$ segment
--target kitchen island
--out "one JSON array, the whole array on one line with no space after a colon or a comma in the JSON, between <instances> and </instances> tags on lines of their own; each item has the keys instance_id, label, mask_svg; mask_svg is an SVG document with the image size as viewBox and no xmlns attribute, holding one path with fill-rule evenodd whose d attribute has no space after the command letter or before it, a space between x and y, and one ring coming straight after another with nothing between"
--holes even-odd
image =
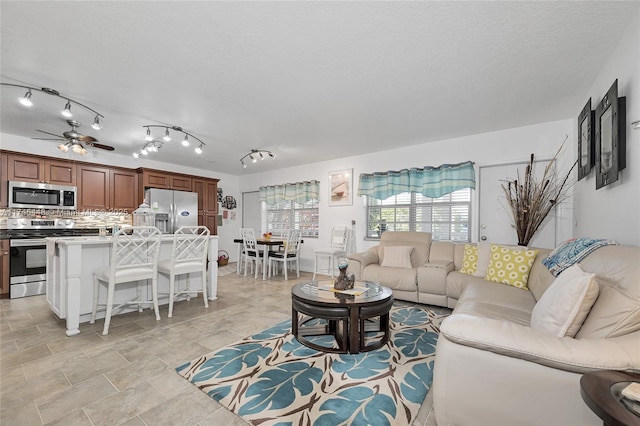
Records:
<instances>
[{"instance_id":1,"label":"kitchen island","mask_svg":"<svg viewBox=\"0 0 640 426\"><path fill-rule=\"evenodd\" d=\"M109 266L112 246L112 237L99 237L81 237L47 238L47 267L46 298L52 311L61 319L66 319L66 335L72 336L80 333L79 324L90 321L93 304L94 285L93 272ZM212 301L217 299L217 268L218 236L211 236L209 241L207 283L208 299ZM118 300L130 299L136 296L137 288L136 282L118 285L116 296ZM161 236L160 261L170 257L172 248L173 235L166 234ZM158 292L169 292L169 277L163 274L158 275ZM197 290L202 288L201 274L191 274L190 280L191 288ZM143 286L142 295L151 301L151 283L149 279ZM138 307L130 306L115 311L114 315L135 311ZM159 304L168 304L168 296L160 295ZM181 276L176 278L176 285L182 286L186 277ZM97 318L104 318L104 311L98 311ZM100 297L106 299L106 292L102 291ZM103 299L98 303L104 303Z\"/></svg>"}]
</instances>

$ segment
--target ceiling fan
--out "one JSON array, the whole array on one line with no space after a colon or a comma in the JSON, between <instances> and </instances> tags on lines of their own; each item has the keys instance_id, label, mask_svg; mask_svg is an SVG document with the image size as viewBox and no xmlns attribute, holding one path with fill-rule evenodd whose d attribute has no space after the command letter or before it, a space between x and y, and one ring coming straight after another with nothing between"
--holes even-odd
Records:
<instances>
[{"instance_id":1,"label":"ceiling fan","mask_svg":"<svg viewBox=\"0 0 640 426\"><path fill-rule=\"evenodd\" d=\"M57 146L61 151L65 152L71 149L76 153L84 155L87 152L84 144L91 147L109 151L113 151L114 147L98 143L98 141L95 137L80 134L76 129L82 125L81 122L74 120L65 120L71 126L71 130L63 132L63 134L59 135L37 129L37 131L46 134L57 137L55 138L33 138L31 139L42 140L67 141Z\"/></svg>"}]
</instances>

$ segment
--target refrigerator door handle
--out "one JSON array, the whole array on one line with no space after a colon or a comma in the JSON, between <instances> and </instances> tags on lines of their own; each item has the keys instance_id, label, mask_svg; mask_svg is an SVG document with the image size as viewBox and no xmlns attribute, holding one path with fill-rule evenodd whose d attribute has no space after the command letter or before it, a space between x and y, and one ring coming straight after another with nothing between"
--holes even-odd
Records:
<instances>
[{"instance_id":1,"label":"refrigerator door handle","mask_svg":"<svg viewBox=\"0 0 640 426\"><path fill-rule=\"evenodd\" d=\"M168 233L173 234L175 231L175 204L171 203L173 204L170 204L170 224L169 222L170 228Z\"/></svg>"}]
</instances>

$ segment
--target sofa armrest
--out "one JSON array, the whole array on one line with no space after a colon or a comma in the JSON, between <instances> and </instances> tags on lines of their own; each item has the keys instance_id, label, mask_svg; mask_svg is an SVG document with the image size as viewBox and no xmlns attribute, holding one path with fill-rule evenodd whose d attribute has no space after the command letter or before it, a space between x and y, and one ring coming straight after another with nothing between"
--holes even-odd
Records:
<instances>
[{"instance_id":1,"label":"sofa armrest","mask_svg":"<svg viewBox=\"0 0 640 426\"><path fill-rule=\"evenodd\" d=\"M502 355L526 360L554 368L577 373L608 369L615 370L640 370L640 331L616 338L578 339L567 337L557 337L531 329L530 327L510 322L461 314L453 314L442 323L441 332L447 339L459 344Z\"/></svg>"},{"instance_id":2,"label":"sofa armrest","mask_svg":"<svg viewBox=\"0 0 640 426\"><path fill-rule=\"evenodd\" d=\"M350 273L354 273L356 280L360 280L362 276L365 267L371 264L379 264L379 259L377 253L377 247L373 247L364 252L349 254L347 258L349 262L348 271Z\"/></svg>"}]
</instances>

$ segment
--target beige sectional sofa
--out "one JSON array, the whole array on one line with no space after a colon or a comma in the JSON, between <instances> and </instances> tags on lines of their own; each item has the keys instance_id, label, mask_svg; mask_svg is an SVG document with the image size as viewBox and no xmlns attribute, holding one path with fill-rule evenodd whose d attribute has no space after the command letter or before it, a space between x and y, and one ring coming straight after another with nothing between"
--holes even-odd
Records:
<instances>
[{"instance_id":1,"label":"beige sectional sofa","mask_svg":"<svg viewBox=\"0 0 640 426\"><path fill-rule=\"evenodd\" d=\"M607 246L595 250L579 263L584 272L594 274L600 292L574 337L559 337L531 326L532 311L556 278L541 263L551 250L540 250L530 270L526 289L488 281L481 277L460 272L464 256L464 244L449 242L430 242L430 235L423 233L404 233L386 232L379 245L359 254L349 255L349 270L359 279L377 281L392 288L396 299L454 308L453 312L442 324L437 346L433 385L435 414L438 425L601 425L602 421L586 406L580 395L579 379L586 372L600 370L620 370L640 372L640 247L622 246ZM411 268L383 267L385 247L411 246ZM424 245L429 245L425 259Z\"/></svg>"}]
</instances>

